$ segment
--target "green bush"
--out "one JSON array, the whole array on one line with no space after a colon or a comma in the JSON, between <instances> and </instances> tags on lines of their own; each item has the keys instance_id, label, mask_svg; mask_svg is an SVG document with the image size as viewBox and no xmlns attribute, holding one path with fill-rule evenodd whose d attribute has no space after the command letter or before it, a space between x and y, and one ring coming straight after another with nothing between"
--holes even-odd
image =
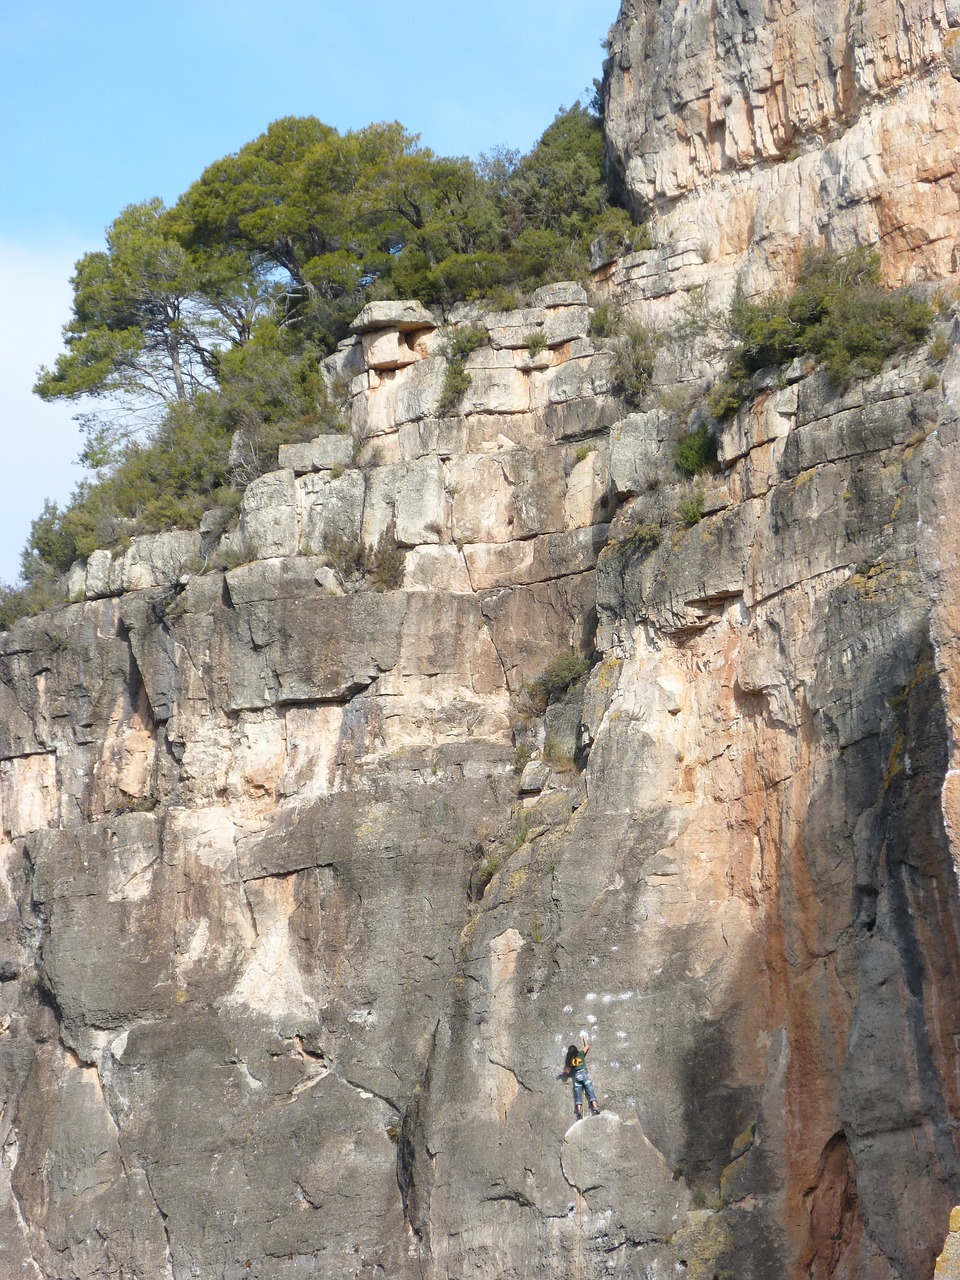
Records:
<instances>
[{"instance_id":1,"label":"green bush","mask_svg":"<svg viewBox=\"0 0 960 1280\"><path fill-rule=\"evenodd\" d=\"M821 319L806 333L805 348L822 366L836 387L843 388L853 379L877 374L890 356L901 350L915 347L925 339L932 321L932 313L927 304L906 294L884 294L878 289L865 289L834 297Z\"/></svg>"},{"instance_id":2,"label":"green bush","mask_svg":"<svg viewBox=\"0 0 960 1280\"><path fill-rule=\"evenodd\" d=\"M173 405L148 440L131 440L107 454L102 452L97 432L88 440L88 457L101 465L95 476L79 485L64 510L49 502L33 525L22 559L22 577L26 583L46 573L64 573L76 558L85 558L98 548L115 549L134 535L180 528L195 528L206 510L217 507L236 508L246 483L276 466L279 445L308 439L340 425L339 409L328 396L319 367L320 352L311 346L289 355L275 326L263 325L248 346L221 353L219 390L199 392L192 401Z\"/></svg>"},{"instance_id":3,"label":"green bush","mask_svg":"<svg viewBox=\"0 0 960 1280\"><path fill-rule=\"evenodd\" d=\"M458 358L451 361L446 368L443 385L436 409L437 415L442 416L455 412L463 396L472 384L472 375L466 370L462 359Z\"/></svg>"},{"instance_id":4,"label":"green bush","mask_svg":"<svg viewBox=\"0 0 960 1280\"><path fill-rule=\"evenodd\" d=\"M613 365L614 381L627 403L634 407L639 406L651 383L656 355L662 341L659 334L639 323L631 323L616 344Z\"/></svg>"},{"instance_id":5,"label":"green bush","mask_svg":"<svg viewBox=\"0 0 960 1280\"><path fill-rule=\"evenodd\" d=\"M470 879L470 896L475 901L482 899L486 890L503 865L503 850L495 849L481 854L474 866Z\"/></svg>"},{"instance_id":6,"label":"green bush","mask_svg":"<svg viewBox=\"0 0 960 1280\"><path fill-rule=\"evenodd\" d=\"M634 226L629 215L622 208L608 207L597 219L593 227L593 243L602 258L611 259L619 257L627 253L651 247L649 228L645 225Z\"/></svg>"},{"instance_id":7,"label":"green bush","mask_svg":"<svg viewBox=\"0 0 960 1280\"><path fill-rule=\"evenodd\" d=\"M708 408L711 415L719 421L723 421L731 417L736 413L743 401L744 395L743 385L731 378L724 378L713 388L708 399Z\"/></svg>"},{"instance_id":8,"label":"green bush","mask_svg":"<svg viewBox=\"0 0 960 1280\"><path fill-rule=\"evenodd\" d=\"M214 572L228 572L242 565L249 563L251 558L250 552L245 546L233 547L226 547L218 546L211 554L207 565Z\"/></svg>"},{"instance_id":9,"label":"green bush","mask_svg":"<svg viewBox=\"0 0 960 1280\"><path fill-rule=\"evenodd\" d=\"M551 661L541 674L533 682L530 688L546 702L565 693L567 689L589 671L591 665L589 659L571 651L559 655Z\"/></svg>"},{"instance_id":10,"label":"green bush","mask_svg":"<svg viewBox=\"0 0 960 1280\"><path fill-rule=\"evenodd\" d=\"M336 571L344 581L353 580L354 587L361 585L361 581L374 590L381 591L398 589L402 584L405 565L405 551L396 545L392 529L384 532L374 547L366 547L358 541L336 533L328 535L324 542L324 557L328 565Z\"/></svg>"},{"instance_id":11,"label":"green bush","mask_svg":"<svg viewBox=\"0 0 960 1280\"><path fill-rule=\"evenodd\" d=\"M173 407L150 443L131 442L111 468L78 486L63 512L49 504L33 526L22 560L24 578L30 581L36 569L64 572L75 558L86 558L96 548L116 548L135 534L156 532L176 527L195 528L204 511L213 506L232 505L238 498L230 483L230 436L210 409L213 400L203 395L193 404Z\"/></svg>"},{"instance_id":12,"label":"green bush","mask_svg":"<svg viewBox=\"0 0 960 1280\"><path fill-rule=\"evenodd\" d=\"M485 301L492 311L508 311L520 309L524 304L524 296L517 285L510 285L502 286L492 290Z\"/></svg>"},{"instance_id":13,"label":"green bush","mask_svg":"<svg viewBox=\"0 0 960 1280\"><path fill-rule=\"evenodd\" d=\"M489 342L489 332L483 325L464 325L450 331L445 335L444 344L444 351L449 358L462 360Z\"/></svg>"},{"instance_id":14,"label":"green bush","mask_svg":"<svg viewBox=\"0 0 960 1280\"><path fill-rule=\"evenodd\" d=\"M629 552L636 551L647 553L653 550L659 545L661 538L661 531L659 526L647 523L634 526L618 545L620 550Z\"/></svg>"},{"instance_id":15,"label":"green bush","mask_svg":"<svg viewBox=\"0 0 960 1280\"><path fill-rule=\"evenodd\" d=\"M0 583L0 632L9 630L22 618L35 616L45 610L67 603L66 593L58 580L51 577L33 581L18 587Z\"/></svg>"},{"instance_id":16,"label":"green bush","mask_svg":"<svg viewBox=\"0 0 960 1280\"><path fill-rule=\"evenodd\" d=\"M60 511L56 503L47 500L41 513L32 523L28 541L21 555L21 578L28 583L46 577L52 572L58 574L66 571L77 557L77 553L74 537L64 522L64 513Z\"/></svg>"},{"instance_id":17,"label":"green bush","mask_svg":"<svg viewBox=\"0 0 960 1280\"><path fill-rule=\"evenodd\" d=\"M534 330L525 336L525 343L530 356L534 359L541 355L548 345L546 336L542 330Z\"/></svg>"},{"instance_id":18,"label":"green bush","mask_svg":"<svg viewBox=\"0 0 960 1280\"><path fill-rule=\"evenodd\" d=\"M728 363L726 380L717 390L711 403L716 417L728 416L747 394L750 375L765 367L784 365L800 355L814 358L838 389L843 389L854 379L876 374L893 354L915 347L927 337L934 320L933 308L905 291L889 292L881 287L880 262L877 252L863 248L842 256L812 249L806 253L793 292L752 303L738 288L729 312L729 329L736 344Z\"/></svg>"},{"instance_id":19,"label":"green bush","mask_svg":"<svg viewBox=\"0 0 960 1280\"><path fill-rule=\"evenodd\" d=\"M420 172L413 205L408 207L406 193L398 198L403 220L394 231L404 244L376 261L376 271L383 273L375 287L399 297L414 297L440 304L483 298L507 309L517 301L511 294L557 280L581 277L589 267L590 242L598 238L614 253L622 253L644 239L624 210L613 206L604 173L604 149L601 123L597 114L579 103L560 111L530 153L522 157L503 149L481 158L479 166L433 157L418 160Z\"/></svg>"},{"instance_id":20,"label":"green bush","mask_svg":"<svg viewBox=\"0 0 960 1280\"><path fill-rule=\"evenodd\" d=\"M466 358L489 341L489 333L483 325L466 325L448 331L444 337L442 350L449 360L436 410L438 415L443 416L454 412L473 381L465 366Z\"/></svg>"},{"instance_id":21,"label":"green bush","mask_svg":"<svg viewBox=\"0 0 960 1280\"><path fill-rule=\"evenodd\" d=\"M952 348L952 344L948 335L942 332L935 335L930 344L929 351L930 358L936 363L942 362L949 354Z\"/></svg>"},{"instance_id":22,"label":"green bush","mask_svg":"<svg viewBox=\"0 0 960 1280\"><path fill-rule=\"evenodd\" d=\"M622 320L619 308L615 301L608 300L598 302L591 313L589 325L589 331L592 336L600 338L611 338L616 336L620 331Z\"/></svg>"},{"instance_id":23,"label":"green bush","mask_svg":"<svg viewBox=\"0 0 960 1280\"><path fill-rule=\"evenodd\" d=\"M709 468L717 458L717 442L707 423L703 421L697 429L684 435L678 442L674 450L675 465L683 476L692 477Z\"/></svg>"},{"instance_id":24,"label":"green bush","mask_svg":"<svg viewBox=\"0 0 960 1280\"><path fill-rule=\"evenodd\" d=\"M689 527L695 525L702 519L704 507L705 497L703 489L697 488L681 499L678 505L678 512L683 523Z\"/></svg>"},{"instance_id":25,"label":"green bush","mask_svg":"<svg viewBox=\"0 0 960 1280\"><path fill-rule=\"evenodd\" d=\"M220 390L210 396L204 411L215 420L230 442L231 482L242 485L276 467L279 445L310 440L322 433L345 430L337 400L328 392L321 369L322 349L309 343L291 352L288 348L290 339L273 324L261 324L254 340L245 346L225 353L220 364Z\"/></svg>"}]
</instances>

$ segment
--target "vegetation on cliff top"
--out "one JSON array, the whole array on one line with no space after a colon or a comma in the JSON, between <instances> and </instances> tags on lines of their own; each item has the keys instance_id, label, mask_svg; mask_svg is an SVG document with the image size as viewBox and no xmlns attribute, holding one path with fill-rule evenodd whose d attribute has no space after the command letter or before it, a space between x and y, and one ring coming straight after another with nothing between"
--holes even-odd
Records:
<instances>
[{"instance_id":1,"label":"vegetation on cliff top","mask_svg":"<svg viewBox=\"0 0 960 1280\"><path fill-rule=\"evenodd\" d=\"M281 119L237 153L212 164L171 209L156 199L124 209L108 230L105 250L86 254L76 265L73 316L64 330L65 347L53 368L40 370L35 390L43 399L97 398L99 412L79 418L85 441L81 459L93 471L62 511L49 502L35 522L21 558L21 586L0 588L0 629L63 598L59 580L73 561L139 534L196 525L206 509L237 507L244 485L275 465L278 445L344 428L319 364L347 333L350 320L367 300L409 296L437 306L482 297L499 306L515 305L524 289L584 273L592 239L629 247L632 231L627 213L613 206L603 178L601 120L578 103L560 113L527 156L501 150L479 162L436 156L395 122L342 134L312 118ZM878 371L888 357L926 338L934 317L930 306L907 293L882 290L878 254L864 249L844 256L808 251L793 291L753 303L738 288L728 313L705 319L730 349L725 377L714 391L709 409L716 418L728 417L748 395L753 373L804 356L817 360L837 386ZM659 337L638 325L623 332L615 349L614 376L629 404L640 404L650 382ZM714 441L704 427L678 444L677 467L691 476L710 463ZM454 405L470 384L462 350L453 349L443 404Z\"/></svg>"},{"instance_id":2,"label":"vegetation on cliff top","mask_svg":"<svg viewBox=\"0 0 960 1280\"><path fill-rule=\"evenodd\" d=\"M630 221L624 210L613 209L603 175L603 143L599 117L578 103L558 115L528 156L502 150L476 164L467 159L438 157L396 123L378 124L342 135L314 118L288 118L272 123L263 135L208 168L170 210L157 199L125 209L108 230L105 250L86 254L76 266L73 317L64 330L65 349L52 369L41 369L35 389L43 399L103 396L140 409L189 402L197 392L220 386L224 353L282 335L290 351L311 345L327 353L346 335L350 321L367 300L401 297L442 304L482 297L502 300L505 289L523 289L583 272L594 236L629 237Z\"/></svg>"},{"instance_id":3,"label":"vegetation on cliff top","mask_svg":"<svg viewBox=\"0 0 960 1280\"><path fill-rule=\"evenodd\" d=\"M501 149L479 161L437 156L395 122L342 133L313 118L282 118L242 149L210 165L171 209L157 199L123 209L107 232L105 249L85 255L76 265L72 318L64 329L64 349L52 368L41 368L34 390L45 400L96 397L98 411L80 419L85 438L81 459L93 472L62 511L49 502L34 525L22 557L22 588L0 588L0 625L56 602L56 580L75 559L140 533L195 524L206 508L235 505L246 482L275 465L277 445L338 428L338 415L319 374L319 363L347 333L350 322L367 300L412 296L434 306L483 297L505 307L537 285L584 274L593 238L629 245L631 219L612 203L603 174L603 132L596 112L577 103L560 112L527 156Z\"/></svg>"}]
</instances>

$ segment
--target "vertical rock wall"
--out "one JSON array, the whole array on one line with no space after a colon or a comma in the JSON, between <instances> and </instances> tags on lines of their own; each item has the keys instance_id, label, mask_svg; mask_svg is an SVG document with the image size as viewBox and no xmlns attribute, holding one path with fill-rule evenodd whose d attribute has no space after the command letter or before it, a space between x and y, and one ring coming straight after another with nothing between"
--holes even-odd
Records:
<instances>
[{"instance_id":1,"label":"vertical rock wall","mask_svg":"<svg viewBox=\"0 0 960 1280\"><path fill-rule=\"evenodd\" d=\"M958 44L960 10L948 0L816 0L750 0L745 4L727 0L625 0L610 37L605 79L606 123L612 169L636 213L655 216L656 243L678 245L710 266L712 277L740 272L749 291L778 287L795 266L800 245L824 240L837 251L865 243L880 243L890 283L946 278L957 274L955 227L958 207L957 142L960 107Z\"/></svg>"},{"instance_id":2,"label":"vertical rock wall","mask_svg":"<svg viewBox=\"0 0 960 1280\"><path fill-rule=\"evenodd\" d=\"M840 394L801 364L768 378L722 433L717 475L681 481L672 449L703 394L708 367L668 323L699 285L719 299L742 269L757 287L776 280L812 225L838 246L880 240L891 280L952 273L952 9L717 8L624 4L607 74L608 130L633 200L657 212L657 247L601 270L590 297L579 284L550 286L520 312L431 314L417 304L372 303L327 368L344 395L350 432L282 450L278 469L248 487L237 526L139 538L123 553L98 552L71 574L72 604L20 624L0 638L0 1272L52 1280L291 1280L304 1276L525 1280L553 1277L922 1280L932 1276L960 1191L957 1144L960 942L956 868L958 355L945 321L946 362L925 349ZM591 334L592 305L602 296L664 331L651 389L639 412L617 397L611 343ZM587 1030L603 1116L573 1126L568 1086L555 1080L566 1044ZM482 327L459 402L445 396L444 328ZM556 657L568 659L566 678L535 684Z\"/></svg>"},{"instance_id":3,"label":"vertical rock wall","mask_svg":"<svg viewBox=\"0 0 960 1280\"><path fill-rule=\"evenodd\" d=\"M421 317L412 347L396 314L367 314L330 367L349 376L358 457L336 436L285 451L282 468L252 485L233 533L139 538L121 557L94 556L74 584L88 599L20 624L1 641L0 786L4 840L2 1254L7 1271L48 1277L551 1276L556 1274L901 1277L931 1275L957 1195L957 890L952 847L956 588L949 502L955 478L955 359L936 367L923 352L841 396L799 366L765 387L723 432L720 475L704 483L702 521L687 525L676 513L690 493L672 466L680 350L662 351L649 408L630 414L611 390L611 351L588 336L589 308L578 286L559 286L524 313L454 319L486 326L490 341L471 356L470 403L437 417L445 366L433 317ZM571 1128L568 1089L554 1079L566 1042L589 1030L604 1116ZM597 651L594 667L548 705L525 688L558 654ZM248 561L224 572L202 566L227 554ZM548 335L543 353L528 354L534 328ZM343 548L367 545L364 572Z\"/></svg>"}]
</instances>

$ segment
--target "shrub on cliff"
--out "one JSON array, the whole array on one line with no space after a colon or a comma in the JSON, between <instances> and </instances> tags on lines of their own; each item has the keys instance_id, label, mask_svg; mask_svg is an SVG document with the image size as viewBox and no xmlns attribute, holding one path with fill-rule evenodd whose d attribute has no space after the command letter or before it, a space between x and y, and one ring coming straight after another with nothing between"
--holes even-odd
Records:
<instances>
[{"instance_id":1,"label":"shrub on cliff","mask_svg":"<svg viewBox=\"0 0 960 1280\"><path fill-rule=\"evenodd\" d=\"M455 413L462 398L472 384L472 376L466 369L462 358L455 358L448 365L444 374L444 381L436 407L436 412L440 417Z\"/></svg>"},{"instance_id":2,"label":"shrub on cliff","mask_svg":"<svg viewBox=\"0 0 960 1280\"><path fill-rule=\"evenodd\" d=\"M9 630L16 622L25 617L32 617L46 610L67 603L66 593L58 580L51 575L41 581L26 583L20 586L11 586L0 582L0 632Z\"/></svg>"},{"instance_id":3,"label":"shrub on cliff","mask_svg":"<svg viewBox=\"0 0 960 1280\"><path fill-rule=\"evenodd\" d=\"M447 332L441 349L449 362L445 371L444 381L436 408L437 415L443 416L455 412L463 396L472 384L472 376L466 368L465 363L467 357L490 340L487 329L480 325L465 325Z\"/></svg>"},{"instance_id":4,"label":"shrub on cliff","mask_svg":"<svg viewBox=\"0 0 960 1280\"><path fill-rule=\"evenodd\" d=\"M242 489L253 478L276 466L278 445L308 439L339 425L337 406L331 401L320 376L316 349L309 348L294 355L286 354L275 332L266 331L261 340L222 355L219 391L197 394L190 402L174 404L148 440L133 439L99 457L90 449L87 456L99 464L96 478L80 484L63 512L50 503L33 525L22 559L22 576L27 583L43 572L63 573L77 557L84 558L97 548L113 549L131 536L178 527L193 528L208 508L236 506Z\"/></svg>"},{"instance_id":5,"label":"shrub on cliff","mask_svg":"<svg viewBox=\"0 0 960 1280\"><path fill-rule=\"evenodd\" d=\"M450 331L444 336L443 349L445 355L452 359L464 359L478 349L489 342L489 332L483 325L463 325Z\"/></svg>"},{"instance_id":6,"label":"shrub on cliff","mask_svg":"<svg viewBox=\"0 0 960 1280\"><path fill-rule=\"evenodd\" d=\"M642 324L635 323L628 325L616 344L612 370L615 383L627 403L635 408L639 406L652 381L656 354L662 342L661 336Z\"/></svg>"},{"instance_id":7,"label":"shrub on cliff","mask_svg":"<svg viewBox=\"0 0 960 1280\"><path fill-rule=\"evenodd\" d=\"M344 432L348 429L340 416L340 405L328 390L319 366L323 350L312 343L299 344L274 324L262 324L251 343L223 354L220 366L220 386L217 394L209 398L208 410L230 441L230 483L239 487L276 466L279 445L312 439L322 432Z\"/></svg>"},{"instance_id":8,"label":"shrub on cliff","mask_svg":"<svg viewBox=\"0 0 960 1280\"><path fill-rule=\"evenodd\" d=\"M674 457L675 465L682 475L690 478L709 468L717 459L717 441L706 422L702 422L697 429L683 435L674 448Z\"/></svg>"},{"instance_id":9,"label":"shrub on cliff","mask_svg":"<svg viewBox=\"0 0 960 1280\"><path fill-rule=\"evenodd\" d=\"M395 535L391 529L383 533L375 546L364 553L363 570L367 584L373 589L380 592L398 589L402 586L406 559L404 550L396 544Z\"/></svg>"},{"instance_id":10,"label":"shrub on cliff","mask_svg":"<svg viewBox=\"0 0 960 1280\"><path fill-rule=\"evenodd\" d=\"M735 345L727 364L727 374L710 402L716 417L728 417L748 393L749 377L762 368L785 365L798 356L812 357L840 390L856 378L874 375L893 354L916 346L925 339L935 319L931 306L904 291L885 291L881 284L879 255L873 250L860 249L843 256L810 249L804 257L794 291L753 303L737 288L726 324Z\"/></svg>"},{"instance_id":11,"label":"shrub on cliff","mask_svg":"<svg viewBox=\"0 0 960 1280\"><path fill-rule=\"evenodd\" d=\"M545 706L551 699L562 695L573 684L589 671L591 665L589 659L573 652L568 652L560 654L550 662L540 675L532 682L530 688L535 698Z\"/></svg>"}]
</instances>

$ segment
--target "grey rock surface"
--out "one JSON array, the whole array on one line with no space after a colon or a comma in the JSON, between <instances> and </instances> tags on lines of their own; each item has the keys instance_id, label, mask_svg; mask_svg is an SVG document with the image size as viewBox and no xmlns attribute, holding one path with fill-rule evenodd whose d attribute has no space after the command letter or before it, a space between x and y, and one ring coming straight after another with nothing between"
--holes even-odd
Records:
<instances>
[{"instance_id":1,"label":"grey rock surface","mask_svg":"<svg viewBox=\"0 0 960 1280\"><path fill-rule=\"evenodd\" d=\"M247 487L238 529L221 537L226 572L189 568L200 534L159 535L87 562L84 599L23 621L0 636L0 1269L46 1280L297 1280L309 1274L363 1280L550 1280L557 1275L700 1280L928 1280L960 1193L960 917L953 832L960 829L960 627L958 358L952 353L933 381L923 352L839 393L817 372L795 369L767 382L720 432L717 473L700 477L703 518L686 518L672 451L712 370L708 358L628 414L613 387L611 350L593 347L579 284L538 291L535 323L572 326L541 369L510 345L528 312L488 316L493 343L470 356L471 391L441 419L435 415L448 361L424 351L408 364L367 368L373 341L343 345L326 369L350 377L359 466L316 443ZM648 304L683 291L663 281L706 265L697 247L677 244L631 256L624 296ZM586 1034L603 1115L572 1126L570 1083L557 1081L566 1045ZM355 325L373 335L426 325L422 308L377 302ZM646 4L628 7L613 47L622 76L656 18ZM757 29L759 9L717 15L718 31ZM698 91L696 64L684 56L679 88ZM674 342L662 377L683 365ZM448 319L477 323L473 303Z\"/></svg>"},{"instance_id":2,"label":"grey rock surface","mask_svg":"<svg viewBox=\"0 0 960 1280\"><path fill-rule=\"evenodd\" d=\"M321 471L346 468L352 460L353 443L350 437L344 434L332 434L318 437L314 440L299 444L288 444L279 446L279 466L283 469L290 469L298 476L313 471Z\"/></svg>"},{"instance_id":3,"label":"grey rock surface","mask_svg":"<svg viewBox=\"0 0 960 1280\"><path fill-rule=\"evenodd\" d=\"M358 545L360 537L366 490L364 478L359 470L350 468L338 475L328 470L304 475L296 481L296 499L299 516L299 545L304 552L321 555L333 548Z\"/></svg>"},{"instance_id":4,"label":"grey rock surface","mask_svg":"<svg viewBox=\"0 0 960 1280\"><path fill-rule=\"evenodd\" d=\"M96 599L110 594L110 565L112 557L110 552L98 550L93 552L88 559L86 568L85 591L88 599Z\"/></svg>"},{"instance_id":5,"label":"grey rock surface","mask_svg":"<svg viewBox=\"0 0 960 1280\"><path fill-rule=\"evenodd\" d=\"M569 307L581 307L586 305L588 300L586 291L581 284L571 281L566 281L543 286L535 290L531 296L531 306L536 307L548 308Z\"/></svg>"},{"instance_id":6,"label":"grey rock surface","mask_svg":"<svg viewBox=\"0 0 960 1280\"><path fill-rule=\"evenodd\" d=\"M367 303L350 325L352 331L359 333L383 329L419 329L436 327L436 321L431 313L421 303L409 300L401 301L384 300Z\"/></svg>"},{"instance_id":7,"label":"grey rock surface","mask_svg":"<svg viewBox=\"0 0 960 1280\"><path fill-rule=\"evenodd\" d=\"M108 573L109 593L116 595L124 591L133 591L176 583L181 576L195 568L200 561L201 541L199 533L186 531L172 531L167 533L144 535L134 538L126 551L111 558ZM94 589L90 594L101 595L103 562L99 560L95 566Z\"/></svg>"},{"instance_id":8,"label":"grey rock surface","mask_svg":"<svg viewBox=\"0 0 960 1280\"><path fill-rule=\"evenodd\" d=\"M295 474L291 468L258 477L249 484L244 494L239 523L233 542L252 560L295 555L298 549L299 537L297 514Z\"/></svg>"}]
</instances>

